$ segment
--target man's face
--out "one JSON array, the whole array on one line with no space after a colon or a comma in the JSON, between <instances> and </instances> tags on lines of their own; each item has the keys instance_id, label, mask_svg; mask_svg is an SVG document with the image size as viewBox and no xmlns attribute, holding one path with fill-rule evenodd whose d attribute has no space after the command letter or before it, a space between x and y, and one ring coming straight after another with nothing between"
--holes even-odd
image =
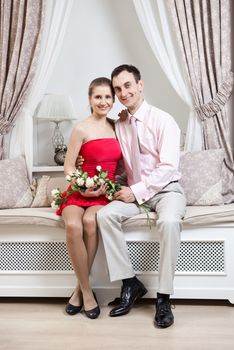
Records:
<instances>
[{"instance_id":1,"label":"man's face","mask_svg":"<svg viewBox=\"0 0 234 350\"><path fill-rule=\"evenodd\" d=\"M133 74L126 71L122 71L118 76L113 77L112 84L114 88L116 94L121 104L122 103L129 111L129 112L133 114L139 107L141 104L143 100L142 94L143 88L143 81L141 80L140 79L137 83Z\"/></svg>"}]
</instances>

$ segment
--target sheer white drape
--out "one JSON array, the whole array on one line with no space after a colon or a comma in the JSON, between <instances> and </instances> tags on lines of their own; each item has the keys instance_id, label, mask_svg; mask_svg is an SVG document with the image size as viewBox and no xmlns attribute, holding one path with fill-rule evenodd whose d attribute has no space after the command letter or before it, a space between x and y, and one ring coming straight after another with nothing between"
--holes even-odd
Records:
<instances>
[{"instance_id":1,"label":"sheer white drape","mask_svg":"<svg viewBox=\"0 0 234 350\"><path fill-rule=\"evenodd\" d=\"M47 84L55 65L58 56L61 49L71 9L73 4L73 0L52 0L46 1L45 18L45 26L42 38L42 44L40 58L34 84L32 90L32 92L27 102L26 106L19 117L11 135L10 148L10 158L13 158L21 154L25 155L28 168L29 177L31 178L33 161L33 114L37 105L45 91Z\"/></svg>"},{"instance_id":2,"label":"sheer white drape","mask_svg":"<svg viewBox=\"0 0 234 350\"><path fill-rule=\"evenodd\" d=\"M190 108L190 112L187 129L185 143L185 150L195 151L202 149L202 135L200 123L193 110L191 94L186 85L176 55L170 28L164 0L155 0L151 5L151 0L133 0L134 5L140 22L145 35L154 54L166 76L177 93L181 98ZM157 12L160 23L155 20L153 5Z\"/></svg>"}]
</instances>

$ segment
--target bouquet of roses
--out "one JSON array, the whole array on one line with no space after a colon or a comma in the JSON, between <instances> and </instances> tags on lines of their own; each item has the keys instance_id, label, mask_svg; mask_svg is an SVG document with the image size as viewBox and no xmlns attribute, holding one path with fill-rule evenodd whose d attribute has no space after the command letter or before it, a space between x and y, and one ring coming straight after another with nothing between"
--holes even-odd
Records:
<instances>
[{"instance_id":1,"label":"bouquet of roses","mask_svg":"<svg viewBox=\"0 0 234 350\"><path fill-rule=\"evenodd\" d=\"M66 176L66 180L71 184L71 189L67 192L67 196L75 192L83 192L87 189L92 187L97 190L102 184L107 184L107 189L105 195L107 199L112 200L114 195L121 187L121 185L112 181L107 177L108 173L107 171L103 170L100 165L96 167L98 174L92 177L89 177L87 172L84 172L80 166L73 173ZM51 191L52 196L54 201L50 204L54 208L58 208L62 202L67 203L67 198L62 196L62 192L58 188Z\"/></svg>"}]
</instances>

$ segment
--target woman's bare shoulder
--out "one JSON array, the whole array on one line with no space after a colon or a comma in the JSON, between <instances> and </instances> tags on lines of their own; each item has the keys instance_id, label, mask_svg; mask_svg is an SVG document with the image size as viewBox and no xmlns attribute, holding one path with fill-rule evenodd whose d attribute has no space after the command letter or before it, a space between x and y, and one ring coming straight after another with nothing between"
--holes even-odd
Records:
<instances>
[{"instance_id":1,"label":"woman's bare shoulder","mask_svg":"<svg viewBox=\"0 0 234 350\"><path fill-rule=\"evenodd\" d=\"M73 130L74 133L78 133L83 135L87 134L85 132L87 128L86 124L87 124L86 120L81 120L83 121L79 121L74 125Z\"/></svg>"}]
</instances>

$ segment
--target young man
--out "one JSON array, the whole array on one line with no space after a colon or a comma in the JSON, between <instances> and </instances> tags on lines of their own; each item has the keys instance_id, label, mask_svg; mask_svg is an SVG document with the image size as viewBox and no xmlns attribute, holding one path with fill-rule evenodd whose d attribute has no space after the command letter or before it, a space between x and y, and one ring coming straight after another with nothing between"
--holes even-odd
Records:
<instances>
[{"instance_id":1,"label":"young man","mask_svg":"<svg viewBox=\"0 0 234 350\"><path fill-rule=\"evenodd\" d=\"M155 324L160 327L168 327L175 321L171 310L169 298L173 291L173 280L180 244L181 220L185 212L185 199L183 191L178 182L180 175L178 169L180 150L180 131L174 119L166 113L150 105L144 100L143 93L144 85L139 71L136 67L129 65L121 65L112 72L112 84L119 100L127 109L120 113L120 117L116 123L116 132L121 148L128 182L128 186L122 186L115 196L115 200L97 212L97 218L105 249L110 277L110 281L122 280L123 284L121 289L120 304L109 312L111 317L120 316L129 312L135 301L147 293L146 288L136 277L130 261L126 243L121 225L124 220L140 213L140 209L138 205L144 203L157 213L157 228L160 238L159 284L156 301L156 312L154 320Z\"/></svg>"}]
</instances>

